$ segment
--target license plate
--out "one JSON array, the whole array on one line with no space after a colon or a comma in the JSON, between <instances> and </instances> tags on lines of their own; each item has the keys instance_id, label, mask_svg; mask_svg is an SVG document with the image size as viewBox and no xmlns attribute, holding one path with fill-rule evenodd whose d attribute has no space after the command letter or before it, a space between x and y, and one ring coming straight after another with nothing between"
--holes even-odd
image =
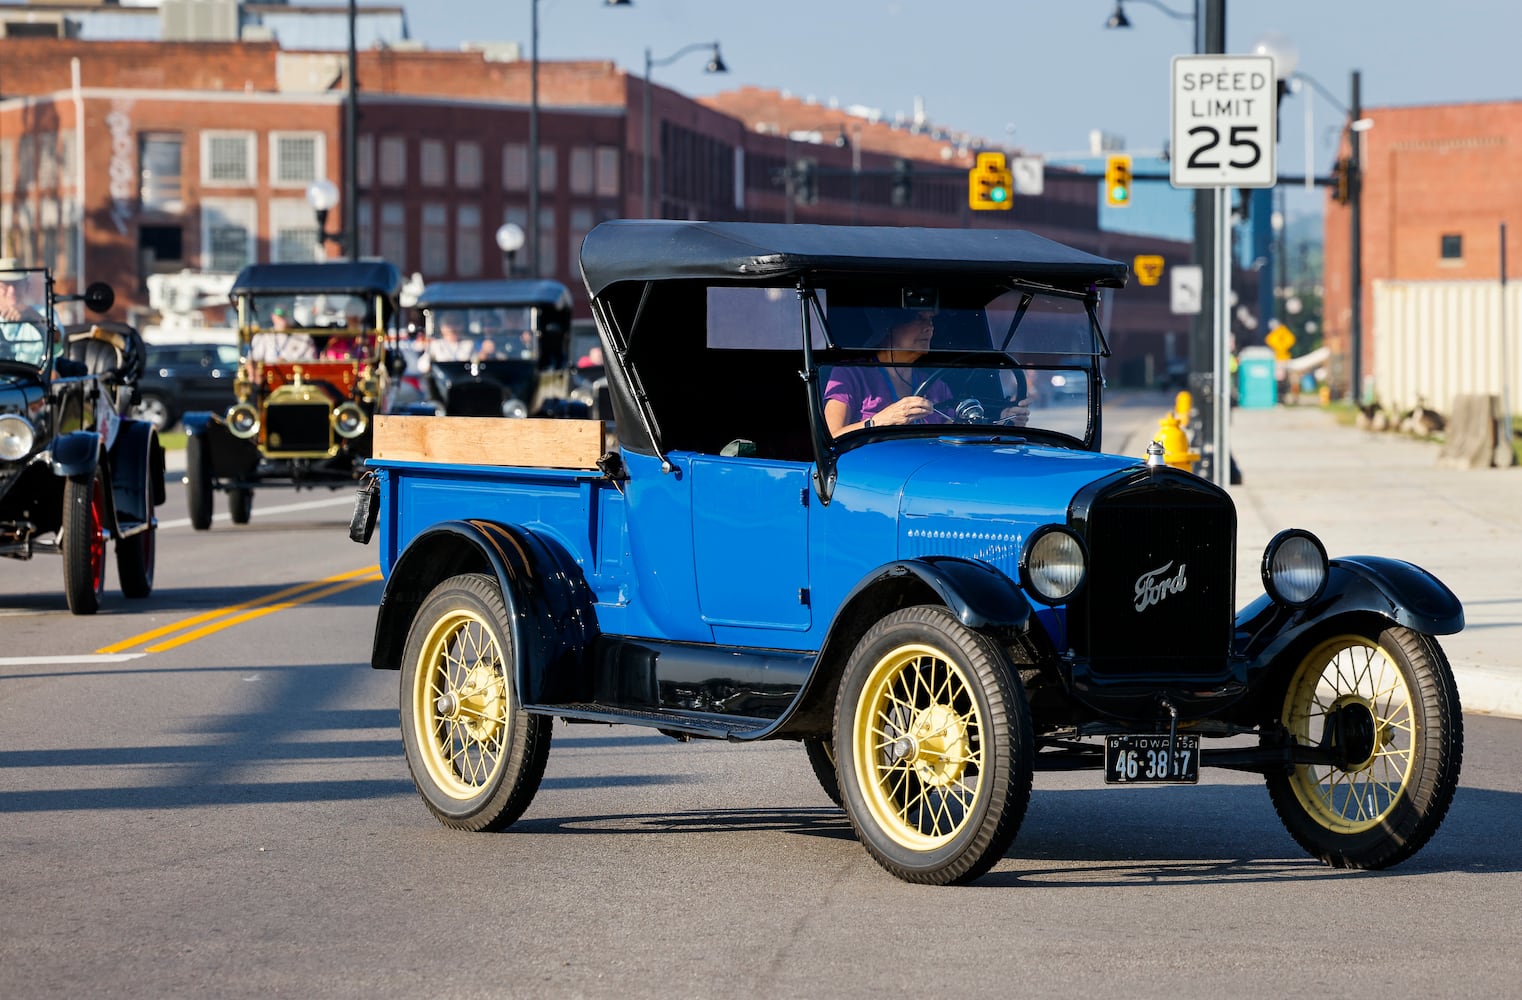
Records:
<instances>
[{"instance_id":1,"label":"license plate","mask_svg":"<svg viewBox=\"0 0 1522 1000\"><path fill-rule=\"evenodd\" d=\"M1105 783L1110 784L1198 783L1200 737L1194 734L1180 734L1174 738L1171 750L1169 735L1148 735L1127 734L1106 736L1105 749Z\"/></svg>"}]
</instances>

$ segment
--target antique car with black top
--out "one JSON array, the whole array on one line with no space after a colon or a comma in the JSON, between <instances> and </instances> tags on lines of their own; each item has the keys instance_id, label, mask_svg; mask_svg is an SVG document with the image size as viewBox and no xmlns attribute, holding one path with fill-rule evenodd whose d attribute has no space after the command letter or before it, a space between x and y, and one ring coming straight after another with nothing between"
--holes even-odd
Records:
<instances>
[{"instance_id":1,"label":"antique car with black top","mask_svg":"<svg viewBox=\"0 0 1522 1000\"><path fill-rule=\"evenodd\" d=\"M97 612L105 587L108 549L114 548L120 590L129 599L147 598L153 589L156 559L156 507L165 501L165 457L153 424L130 418L135 383L142 370L145 349L135 327L110 321L79 325L71 334L58 324L55 302L78 299L93 313L108 312L115 298L110 286L96 282L80 296L56 296L50 272L0 264L0 556L25 560L40 552L62 555L66 605L75 615Z\"/></svg>"},{"instance_id":2,"label":"antique car with black top","mask_svg":"<svg viewBox=\"0 0 1522 1000\"><path fill-rule=\"evenodd\" d=\"M215 493L226 493L230 521L241 525L251 519L254 492L264 488L340 488L353 485L370 453L373 416L384 409L402 361L394 349L401 277L394 265L382 260L249 264L235 277L230 294L237 311L239 368L231 390L236 400L222 412L198 411L185 413L187 499L192 527L204 531L212 525Z\"/></svg>"},{"instance_id":3,"label":"antique car with black top","mask_svg":"<svg viewBox=\"0 0 1522 1000\"><path fill-rule=\"evenodd\" d=\"M573 373L567 357L573 299L565 285L547 278L430 282L417 297L416 306L423 314L423 339L415 345L418 370L426 390L426 399L409 405L404 412L465 416L587 416L586 407L570 402Z\"/></svg>"},{"instance_id":4,"label":"antique car with black top","mask_svg":"<svg viewBox=\"0 0 1522 1000\"><path fill-rule=\"evenodd\" d=\"M1208 766L1260 774L1289 834L1330 866L1381 869L1411 856L1437 831L1458 785L1463 724L1455 683L1437 637L1463 628L1462 604L1443 583L1413 564L1366 554L1329 558L1314 533L1296 527L1271 539L1261 557L1262 593L1236 595L1236 512L1229 491L1168 464L1156 446L1142 459L1102 450L1100 298L1125 284L1127 266L1023 232L613 220L590 231L580 253L610 379L616 442L598 421L510 421L453 432L435 417L384 417L351 535L378 533L384 581L371 665L400 672L400 723L408 765L425 806L449 828L498 830L517 820L539 787L555 721L645 726L680 739L797 740L870 855L899 879L938 884L973 881L1011 851L1038 769L1090 770L1107 785L1194 784ZM1081 406L1029 390L1055 372L1083 387Z\"/></svg>"}]
</instances>

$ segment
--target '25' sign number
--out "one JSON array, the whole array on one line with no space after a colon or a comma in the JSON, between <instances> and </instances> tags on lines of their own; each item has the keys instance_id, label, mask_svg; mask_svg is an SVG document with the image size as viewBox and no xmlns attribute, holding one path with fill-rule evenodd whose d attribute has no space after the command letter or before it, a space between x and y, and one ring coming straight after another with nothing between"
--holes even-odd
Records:
<instances>
[{"instance_id":1,"label":"'25' sign number","mask_svg":"<svg viewBox=\"0 0 1522 1000\"><path fill-rule=\"evenodd\" d=\"M1241 169L1250 168L1262 160L1262 149L1252 134L1257 132L1258 125L1237 125L1230 128L1226 142L1232 158L1226 162L1230 167ZM1191 137L1205 136L1205 140L1188 156L1187 165L1190 169L1219 169L1222 165L1218 153L1212 153L1222 145L1221 129L1212 125L1201 125L1190 129L1187 134Z\"/></svg>"}]
</instances>

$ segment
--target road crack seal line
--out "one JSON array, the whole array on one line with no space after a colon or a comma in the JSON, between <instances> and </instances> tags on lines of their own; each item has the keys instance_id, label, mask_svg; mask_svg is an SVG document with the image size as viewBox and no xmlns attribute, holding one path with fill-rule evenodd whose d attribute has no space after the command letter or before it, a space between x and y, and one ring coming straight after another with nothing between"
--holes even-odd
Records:
<instances>
[{"instance_id":1,"label":"road crack seal line","mask_svg":"<svg viewBox=\"0 0 1522 1000\"><path fill-rule=\"evenodd\" d=\"M197 615L185 620L140 634L97 650L97 654L116 654L141 646L144 653L156 653L177 647L224 629L274 612L291 608L383 579L378 566L368 566L319 580L296 585L249 601ZM182 633L174 638L159 642L152 641L176 633Z\"/></svg>"}]
</instances>

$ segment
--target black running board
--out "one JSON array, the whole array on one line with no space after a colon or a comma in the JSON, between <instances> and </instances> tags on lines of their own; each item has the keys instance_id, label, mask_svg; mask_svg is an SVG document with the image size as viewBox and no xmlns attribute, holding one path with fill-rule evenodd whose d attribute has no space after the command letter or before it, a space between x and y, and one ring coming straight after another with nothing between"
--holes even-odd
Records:
<instances>
[{"instance_id":1,"label":"black running board","mask_svg":"<svg viewBox=\"0 0 1522 1000\"><path fill-rule=\"evenodd\" d=\"M695 712L640 709L592 702L524 705L524 710L528 713L562 718L570 721L633 725L656 729L667 733L693 738L719 739L733 741L747 741L762 738L775 726L775 720Z\"/></svg>"}]
</instances>

